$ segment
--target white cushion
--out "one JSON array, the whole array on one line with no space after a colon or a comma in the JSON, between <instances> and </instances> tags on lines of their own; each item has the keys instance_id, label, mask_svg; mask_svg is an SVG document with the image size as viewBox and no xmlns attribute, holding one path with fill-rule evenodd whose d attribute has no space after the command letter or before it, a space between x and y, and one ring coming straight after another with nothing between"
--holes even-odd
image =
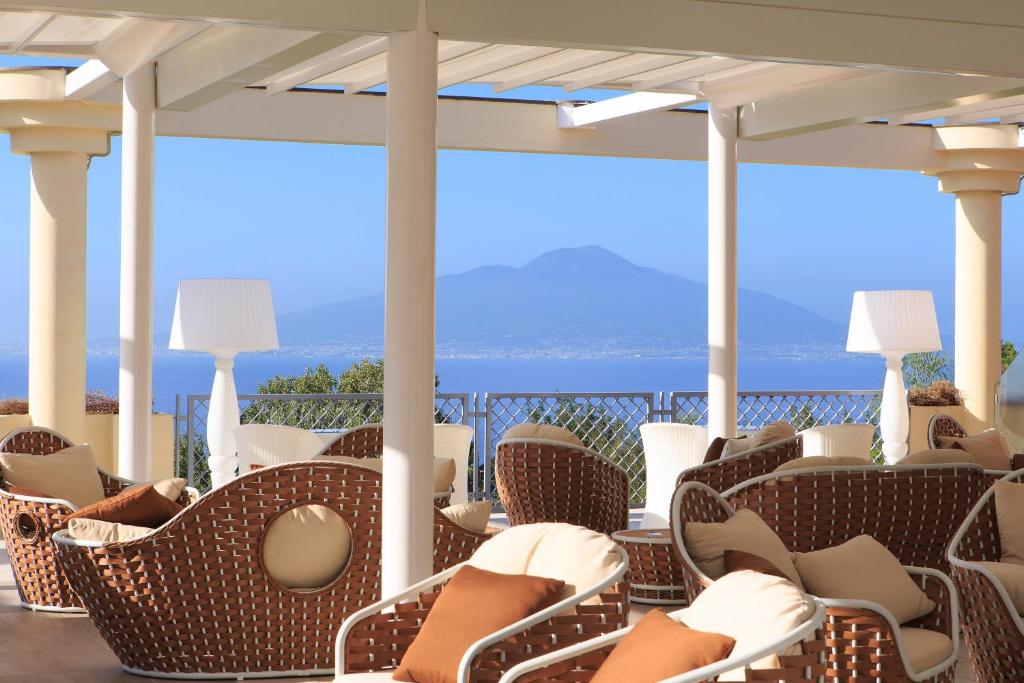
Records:
<instances>
[{"instance_id":1,"label":"white cushion","mask_svg":"<svg viewBox=\"0 0 1024 683\"><path fill-rule=\"evenodd\" d=\"M953 653L953 643L949 637L942 633L920 628L905 627L901 629L900 636L904 651L908 658L911 669L916 673L921 673L939 664Z\"/></svg>"},{"instance_id":2,"label":"white cushion","mask_svg":"<svg viewBox=\"0 0 1024 683\"><path fill-rule=\"evenodd\" d=\"M70 537L79 540L104 542L102 543L130 541L146 535L153 531L152 528L116 523L100 520L84 518L74 518L69 520L67 530Z\"/></svg>"},{"instance_id":3,"label":"white cushion","mask_svg":"<svg viewBox=\"0 0 1024 683\"><path fill-rule=\"evenodd\" d=\"M502 436L502 441L522 438L537 439L555 441L577 446L583 447L583 442L572 431L560 426L551 424L521 423L508 428Z\"/></svg>"},{"instance_id":4,"label":"white cushion","mask_svg":"<svg viewBox=\"0 0 1024 683\"><path fill-rule=\"evenodd\" d=\"M315 589L324 587L335 579L347 563L351 548L351 531L348 525L337 512L322 505L312 504L293 508L282 514L270 523L264 535L263 548L263 558L268 574L283 586L296 589Z\"/></svg>"},{"instance_id":5,"label":"white cushion","mask_svg":"<svg viewBox=\"0 0 1024 683\"><path fill-rule=\"evenodd\" d=\"M726 635L736 639L734 654L755 649L781 637L812 617L816 607L814 601L789 581L778 577L747 570L742 570L728 574L707 587L682 614L681 621L693 629ZM776 668L779 664L777 655L773 653L752 663L754 669ZM722 675L718 681L745 681L744 671L740 669Z\"/></svg>"},{"instance_id":6,"label":"white cushion","mask_svg":"<svg viewBox=\"0 0 1024 683\"><path fill-rule=\"evenodd\" d=\"M566 584L566 595L587 591L606 578L621 561L618 546L603 534L581 527L560 523L541 523L516 526L505 530L483 543L470 558L469 563L478 568L501 573L520 574L563 580ZM596 596L587 600L584 604L594 604L600 601Z\"/></svg>"},{"instance_id":7,"label":"white cushion","mask_svg":"<svg viewBox=\"0 0 1024 683\"><path fill-rule=\"evenodd\" d=\"M74 446L46 455L10 453L0 453L0 468L3 472L4 478L11 485L39 491L52 498L67 500L78 508L94 503L104 498L105 494L92 451L88 444Z\"/></svg>"}]
</instances>

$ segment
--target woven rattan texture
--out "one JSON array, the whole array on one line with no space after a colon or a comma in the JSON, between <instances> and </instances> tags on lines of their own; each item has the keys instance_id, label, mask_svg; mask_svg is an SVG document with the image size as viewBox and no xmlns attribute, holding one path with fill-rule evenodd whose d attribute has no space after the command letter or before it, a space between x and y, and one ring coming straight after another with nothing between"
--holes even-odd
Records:
<instances>
[{"instance_id":1,"label":"woven rattan texture","mask_svg":"<svg viewBox=\"0 0 1024 683\"><path fill-rule=\"evenodd\" d=\"M774 443L733 456L727 457L684 470L677 479L677 486L690 481L702 482L717 491L724 491L744 481L767 474L775 470L779 465L802 456L802 436L796 438Z\"/></svg>"},{"instance_id":2,"label":"woven rattan texture","mask_svg":"<svg viewBox=\"0 0 1024 683\"><path fill-rule=\"evenodd\" d=\"M210 674L328 670L333 666L333 640L346 616L380 598L381 474L335 462L302 462L264 468L238 478L203 497L158 532L140 540L94 548L57 544L64 568L103 638L124 665L140 671L181 674ZM337 511L352 529L352 549L347 567L332 584L315 592L298 592L281 587L268 576L260 560L264 527L282 510L297 504L322 504Z\"/></svg>"},{"instance_id":3,"label":"woven rattan texture","mask_svg":"<svg viewBox=\"0 0 1024 683\"><path fill-rule=\"evenodd\" d=\"M356 427L344 433L324 450L323 455L343 456L359 458L372 457L381 457L384 448L383 439L383 426L374 424Z\"/></svg>"},{"instance_id":4,"label":"woven rattan texture","mask_svg":"<svg viewBox=\"0 0 1024 683\"><path fill-rule=\"evenodd\" d=\"M53 533L64 528L73 509L61 503L19 500L5 491L0 478L0 527L6 546L20 599L24 604L39 607L68 609L80 608L81 604L65 577L50 539ZM41 428L29 428L13 432L0 442L0 452L48 455L73 445L70 441L53 431ZM100 477L107 497L116 494L127 484L100 471Z\"/></svg>"},{"instance_id":5,"label":"woven rattan texture","mask_svg":"<svg viewBox=\"0 0 1024 683\"><path fill-rule=\"evenodd\" d=\"M579 605L569 613L552 618L498 644L483 650L473 661L469 683L497 681L505 671L520 662L624 627L628 620L627 584L622 583L601 596L601 603L596 605ZM393 612L379 613L367 617L354 626L344 643L345 673L392 670L397 667L440 593L439 589L421 593L417 599L397 605Z\"/></svg>"},{"instance_id":6,"label":"woven rattan texture","mask_svg":"<svg viewBox=\"0 0 1024 683\"><path fill-rule=\"evenodd\" d=\"M978 570L952 565L952 577L960 597L964 637L979 681L1024 681L1024 635L1014 620L1012 603L1007 603L1001 596L993 581ZM989 497L976 514L967 520L965 532L959 543L950 548L951 556L967 562L1000 561L1002 553L994 497Z\"/></svg>"},{"instance_id":7,"label":"woven rattan texture","mask_svg":"<svg viewBox=\"0 0 1024 683\"><path fill-rule=\"evenodd\" d=\"M870 535L881 543L905 565L937 569L948 574L949 568L946 550L960 524L988 488L989 479L977 467L945 467L879 468L857 470L820 470L749 483L732 490L729 502L735 509L752 509L776 532L791 551L806 552L835 546L862 534Z\"/></svg>"},{"instance_id":8,"label":"woven rattan texture","mask_svg":"<svg viewBox=\"0 0 1024 683\"><path fill-rule=\"evenodd\" d=\"M686 602L686 595L683 586L683 572L673 546L670 540L669 531L665 529L662 542L654 542L646 538L617 534L612 538L628 552L629 566L626 577L630 585L630 598L637 602L652 602L656 604L682 604Z\"/></svg>"},{"instance_id":9,"label":"woven rattan texture","mask_svg":"<svg viewBox=\"0 0 1024 683\"><path fill-rule=\"evenodd\" d=\"M468 560L478 547L492 536L497 531L479 532L466 529L456 524L435 508L434 512L433 567L434 573L439 573L445 569Z\"/></svg>"},{"instance_id":10,"label":"woven rattan texture","mask_svg":"<svg viewBox=\"0 0 1024 683\"><path fill-rule=\"evenodd\" d=\"M929 421L927 431L927 440L929 448L934 449L939 448L938 441L940 437L953 437L958 438L967 436L967 432L959 422L951 416L939 413L933 416Z\"/></svg>"},{"instance_id":11,"label":"woven rattan texture","mask_svg":"<svg viewBox=\"0 0 1024 683\"><path fill-rule=\"evenodd\" d=\"M573 446L525 439L498 443L494 463L495 478L499 496L512 526L531 523L560 522L581 526L606 534L628 527L629 482L625 472L597 454Z\"/></svg>"},{"instance_id":12,"label":"woven rattan texture","mask_svg":"<svg viewBox=\"0 0 1024 683\"><path fill-rule=\"evenodd\" d=\"M892 629L881 615L869 610L829 607L826 611L826 624L818 632L816 644L827 653L828 669L826 680L848 681L861 678L904 683L910 680L896 647ZM852 533L848 519L871 508L871 497L861 497L858 506L836 519L816 515L815 501L808 498L806 507L800 506L789 513L766 513L765 521L774 528L781 521L797 530L795 537L803 543L822 542L826 545L794 548L784 535L783 540L791 550L808 551L824 548L861 533L871 533L871 529ZM698 488L681 492L678 513L672 516L673 529L684 528L687 522L723 522L730 516L713 493ZM945 584L934 577L913 575L914 579L938 606L929 616L907 624L952 635L952 596L948 594ZM691 602L704 589L704 580L683 560L684 586ZM949 669L929 679L927 683L953 683L955 670L954 663ZM901 547L910 554L922 553L929 556L933 555L930 541L922 546L907 544ZM985 478L979 470L971 468L944 468L953 471L972 472L968 480L984 482ZM928 537L931 519L915 519L918 535ZM902 532L888 533L881 524L876 527L882 538L904 538ZM891 517L888 524L897 527L907 523L904 517ZM743 499L738 494L728 501L738 508ZM808 495L828 496L827 491L807 490ZM936 476L920 479L935 485ZM880 474L892 472L879 469L874 471ZM903 564L915 564L900 558ZM682 561L683 550L678 548ZM840 531L831 530L838 525Z\"/></svg>"}]
</instances>

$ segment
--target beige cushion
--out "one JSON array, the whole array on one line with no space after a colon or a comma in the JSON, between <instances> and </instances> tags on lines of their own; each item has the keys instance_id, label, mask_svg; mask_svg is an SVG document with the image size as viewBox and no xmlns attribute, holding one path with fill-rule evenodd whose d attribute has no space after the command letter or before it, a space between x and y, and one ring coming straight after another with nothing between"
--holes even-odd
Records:
<instances>
[{"instance_id":1,"label":"beige cushion","mask_svg":"<svg viewBox=\"0 0 1024 683\"><path fill-rule=\"evenodd\" d=\"M765 426L751 437L752 443L750 447L755 448L791 438L796 435L795 429L788 422L782 421L778 421Z\"/></svg>"},{"instance_id":2,"label":"beige cushion","mask_svg":"<svg viewBox=\"0 0 1024 683\"><path fill-rule=\"evenodd\" d=\"M483 500L452 505L441 510L442 514L456 524L468 530L482 532L486 531L493 507L493 501Z\"/></svg>"},{"instance_id":3,"label":"beige cushion","mask_svg":"<svg viewBox=\"0 0 1024 683\"><path fill-rule=\"evenodd\" d=\"M784 635L812 617L815 610L815 602L791 582L781 578L751 571L736 571L719 579L706 588L683 613L681 621L691 628L730 636L737 641L733 652L738 653L759 647ZM776 668L779 662L775 652L753 663L753 669ZM718 681L746 681L741 669L724 674Z\"/></svg>"},{"instance_id":4,"label":"beige cushion","mask_svg":"<svg viewBox=\"0 0 1024 683\"><path fill-rule=\"evenodd\" d=\"M958 449L927 449L908 455L897 463L899 465L945 465L968 464L977 464L976 460L969 452Z\"/></svg>"},{"instance_id":5,"label":"beige cushion","mask_svg":"<svg viewBox=\"0 0 1024 683\"><path fill-rule=\"evenodd\" d=\"M894 555L871 536L861 535L838 546L813 552L796 554L795 563L805 587L812 594L824 598L865 600L876 603L889 610L900 624L928 614L934 610L935 605L910 577Z\"/></svg>"},{"instance_id":6,"label":"beige cushion","mask_svg":"<svg viewBox=\"0 0 1024 683\"><path fill-rule=\"evenodd\" d=\"M686 548L693 560L703 573L714 579L725 575L724 552L728 549L739 550L759 556L773 564L796 584L803 587L790 553L776 533L755 513L749 510L740 510L724 523L687 522L684 528L684 540Z\"/></svg>"},{"instance_id":7,"label":"beige cushion","mask_svg":"<svg viewBox=\"0 0 1024 683\"><path fill-rule=\"evenodd\" d=\"M774 469L775 473L801 469L812 469L858 467L873 465L874 463L855 456L811 456L796 458L784 463Z\"/></svg>"},{"instance_id":8,"label":"beige cushion","mask_svg":"<svg viewBox=\"0 0 1024 683\"><path fill-rule=\"evenodd\" d=\"M153 489L169 500L177 502L187 485L187 480L183 478L170 478L152 482ZM126 487L126 491L140 488L149 485L146 483L139 483Z\"/></svg>"},{"instance_id":9,"label":"beige cushion","mask_svg":"<svg viewBox=\"0 0 1024 683\"><path fill-rule=\"evenodd\" d=\"M722 458L736 455L752 448L752 441L749 437L729 438L723 447L721 456Z\"/></svg>"},{"instance_id":10,"label":"beige cushion","mask_svg":"<svg viewBox=\"0 0 1024 683\"><path fill-rule=\"evenodd\" d=\"M98 473L95 459L89 445L84 444L67 448L49 455L20 454L16 453L0 453L0 467L7 482L13 485L46 493L48 497L67 500L79 508L98 501L105 497L101 480Z\"/></svg>"},{"instance_id":11,"label":"beige cushion","mask_svg":"<svg viewBox=\"0 0 1024 683\"><path fill-rule=\"evenodd\" d=\"M571 431L563 427L551 424L521 423L508 428L502 436L502 440L525 438L556 441L583 447L583 442Z\"/></svg>"},{"instance_id":12,"label":"beige cushion","mask_svg":"<svg viewBox=\"0 0 1024 683\"><path fill-rule=\"evenodd\" d=\"M568 595L584 591L596 585L609 575L621 561L617 545L604 535L582 527L560 523L540 523L516 526L505 530L483 543L474 553L468 562L478 568L500 573L521 574L557 579L565 582ZM595 604L600 600L596 597L587 600L585 604Z\"/></svg>"},{"instance_id":13,"label":"beige cushion","mask_svg":"<svg viewBox=\"0 0 1024 683\"><path fill-rule=\"evenodd\" d=\"M1024 565L1024 484L1010 482L997 479L994 484L994 495L998 527L1002 552L1001 561Z\"/></svg>"},{"instance_id":14,"label":"beige cushion","mask_svg":"<svg viewBox=\"0 0 1024 683\"><path fill-rule=\"evenodd\" d=\"M296 589L314 589L326 586L337 577L348 561L351 545L351 531L348 525L337 512L322 505L313 504L300 506L287 511L272 521L265 532L262 550L264 564L269 574L283 586Z\"/></svg>"},{"instance_id":15,"label":"beige cushion","mask_svg":"<svg viewBox=\"0 0 1024 683\"><path fill-rule=\"evenodd\" d=\"M433 471L433 487L434 493L443 493L449 490L455 478L455 464L453 460L445 458L434 458ZM349 465L360 466L379 472L383 472L383 457L370 457L360 458L349 456L327 455L319 455L313 459L345 463Z\"/></svg>"},{"instance_id":16,"label":"beige cushion","mask_svg":"<svg viewBox=\"0 0 1024 683\"><path fill-rule=\"evenodd\" d=\"M953 653L953 641L945 634L921 628L915 628L907 627L900 630L900 636L905 654L909 660L909 664L915 673L921 673L939 664Z\"/></svg>"},{"instance_id":17,"label":"beige cushion","mask_svg":"<svg viewBox=\"0 0 1024 683\"><path fill-rule=\"evenodd\" d=\"M1005 589L1018 614L1024 613L1024 565L1005 562L978 562L977 564L991 572Z\"/></svg>"},{"instance_id":18,"label":"beige cushion","mask_svg":"<svg viewBox=\"0 0 1024 683\"><path fill-rule=\"evenodd\" d=\"M105 543L130 541L150 533L154 529L147 527L137 526L86 518L73 518L68 521L68 535L74 539L88 541L96 541Z\"/></svg>"},{"instance_id":19,"label":"beige cushion","mask_svg":"<svg viewBox=\"0 0 1024 683\"><path fill-rule=\"evenodd\" d=\"M996 428L991 428L976 435L963 437L954 437L942 436L938 437L938 444L942 449L961 448L970 453L983 468L994 470L1007 470L1010 466L1010 452L1005 440L1001 433Z\"/></svg>"}]
</instances>

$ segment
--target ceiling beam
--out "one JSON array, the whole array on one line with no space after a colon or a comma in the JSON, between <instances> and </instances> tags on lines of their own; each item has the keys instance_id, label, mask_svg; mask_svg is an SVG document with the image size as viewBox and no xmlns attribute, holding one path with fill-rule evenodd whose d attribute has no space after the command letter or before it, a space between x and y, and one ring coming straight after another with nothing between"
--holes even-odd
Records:
<instances>
[{"instance_id":1,"label":"ceiling beam","mask_svg":"<svg viewBox=\"0 0 1024 683\"><path fill-rule=\"evenodd\" d=\"M367 59L385 53L387 48L387 39L379 35L361 36L272 76L266 83L268 94L278 94L353 65Z\"/></svg>"},{"instance_id":2,"label":"ceiling beam","mask_svg":"<svg viewBox=\"0 0 1024 683\"><path fill-rule=\"evenodd\" d=\"M738 71L741 67L712 74L701 83L700 90L707 100L719 107L734 107L764 98L793 92L800 89L849 79L869 74L866 70L852 68L753 62L747 65L762 67L758 69Z\"/></svg>"},{"instance_id":3,"label":"ceiling beam","mask_svg":"<svg viewBox=\"0 0 1024 683\"><path fill-rule=\"evenodd\" d=\"M117 82L121 77L112 71L102 62L96 59L91 59L69 73L65 79L65 97L70 100L80 100L94 96L105 88Z\"/></svg>"},{"instance_id":4,"label":"ceiling beam","mask_svg":"<svg viewBox=\"0 0 1024 683\"><path fill-rule=\"evenodd\" d=\"M746 64L741 60L713 56L693 58L681 63L656 69L643 74L638 74L636 80L631 82L631 87L635 90L643 91L657 88L681 81L686 81L715 72L732 68Z\"/></svg>"},{"instance_id":5,"label":"ceiling beam","mask_svg":"<svg viewBox=\"0 0 1024 683\"><path fill-rule=\"evenodd\" d=\"M596 102L580 105L572 103L559 103L557 110L557 127L565 129L582 128L593 128L599 123L642 113L674 108L686 104L691 104L701 100L697 95L648 92L639 92L619 96Z\"/></svg>"},{"instance_id":6,"label":"ceiling beam","mask_svg":"<svg viewBox=\"0 0 1024 683\"><path fill-rule=\"evenodd\" d=\"M22 32L11 41L8 48L9 53L15 54L23 50L57 17L53 14L40 14L32 17Z\"/></svg>"},{"instance_id":7,"label":"ceiling beam","mask_svg":"<svg viewBox=\"0 0 1024 683\"><path fill-rule=\"evenodd\" d=\"M96 57L115 73L123 77L141 65L153 61L162 53L173 48L196 35L210 25L196 22L163 22L148 20L130 19L124 21L113 31L99 42L95 49Z\"/></svg>"},{"instance_id":8,"label":"ceiling beam","mask_svg":"<svg viewBox=\"0 0 1024 683\"><path fill-rule=\"evenodd\" d=\"M745 139L762 140L853 124L886 119L890 117L964 104L970 104L1024 94L1024 80L1016 79L978 77L968 78L935 74L916 74L900 72L884 72L803 89L790 94L765 98L745 105L740 109L739 134Z\"/></svg>"},{"instance_id":9,"label":"ceiling beam","mask_svg":"<svg viewBox=\"0 0 1024 683\"><path fill-rule=\"evenodd\" d=\"M342 83L346 94L355 94L387 82L387 56L386 52L378 57L366 61L363 67L354 69L354 73L339 74L340 81L336 80L331 76L319 79L317 83ZM466 42L440 41L438 47L438 58L439 67L447 62L469 54L475 53L487 47L483 44Z\"/></svg>"},{"instance_id":10,"label":"ceiling beam","mask_svg":"<svg viewBox=\"0 0 1024 683\"><path fill-rule=\"evenodd\" d=\"M158 60L157 99L159 108L189 110L206 104L233 91L260 81L356 38L353 34L338 33L318 34L311 32L229 26L210 28L160 56Z\"/></svg>"},{"instance_id":11,"label":"ceiling beam","mask_svg":"<svg viewBox=\"0 0 1024 683\"><path fill-rule=\"evenodd\" d=\"M492 85L495 92L503 92L534 83L538 83L558 76L612 60L620 55L584 50L569 49L561 51L547 57L540 58L519 66L511 68L495 74L495 80Z\"/></svg>"},{"instance_id":12,"label":"ceiling beam","mask_svg":"<svg viewBox=\"0 0 1024 683\"><path fill-rule=\"evenodd\" d=\"M442 89L463 82L469 81L555 53L559 48L528 46L503 45L492 45L440 65L438 77L438 88Z\"/></svg>"},{"instance_id":13,"label":"ceiling beam","mask_svg":"<svg viewBox=\"0 0 1024 683\"><path fill-rule=\"evenodd\" d=\"M903 115L890 117L888 121L889 125L898 125L956 116L976 114L971 120L978 120L976 113L1008 107L1024 103L1024 95L978 102Z\"/></svg>"},{"instance_id":14,"label":"ceiling beam","mask_svg":"<svg viewBox=\"0 0 1024 683\"><path fill-rule=\"evenodd\" d=\"M680 57L672 55L631 54L570 74L566 74L567 81L562 85L566 92L571 92L600 85L680 62Z\"/></svg>"}]
</instances>

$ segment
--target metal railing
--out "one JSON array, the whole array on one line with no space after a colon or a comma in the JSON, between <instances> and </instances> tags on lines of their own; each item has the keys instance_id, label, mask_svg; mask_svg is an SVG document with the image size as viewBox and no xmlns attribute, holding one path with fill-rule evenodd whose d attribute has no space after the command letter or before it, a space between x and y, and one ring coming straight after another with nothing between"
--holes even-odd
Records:
<instances>
[{"instance_id":1,"label":"metal railing","mask_svg":"<svg viewBox=\"0 0 1024 683\"><path fill-rule=\"evenodd\" d=\"M707 393L676 391L672 392L544 393L484 393L482 407L479 393L437 393L435 400L435 421L470 425L475 434L469 490L473 498L494 498L493 459L497 443L508 428L521 422L542 422L564 426L576 434L584 444L621 466L629 476L632 503L643 503L645 483L644 458L639 426L647 422L676 422L707 425ZM849 422L878 424L881 391L796 391L762 392L740 392L737 399L738 430L752 430L781 419L789 422L799 431L813 426ZM379 394L251 394L239 396L241 423L282 424L320 431L338 431L383 420L383 397ZM205 436L209 394L177 396L175 420L175 472L203 491L209 487ZM880 439L876 429L875 449L879 449Z\"/></svg>"}]
</instances>

